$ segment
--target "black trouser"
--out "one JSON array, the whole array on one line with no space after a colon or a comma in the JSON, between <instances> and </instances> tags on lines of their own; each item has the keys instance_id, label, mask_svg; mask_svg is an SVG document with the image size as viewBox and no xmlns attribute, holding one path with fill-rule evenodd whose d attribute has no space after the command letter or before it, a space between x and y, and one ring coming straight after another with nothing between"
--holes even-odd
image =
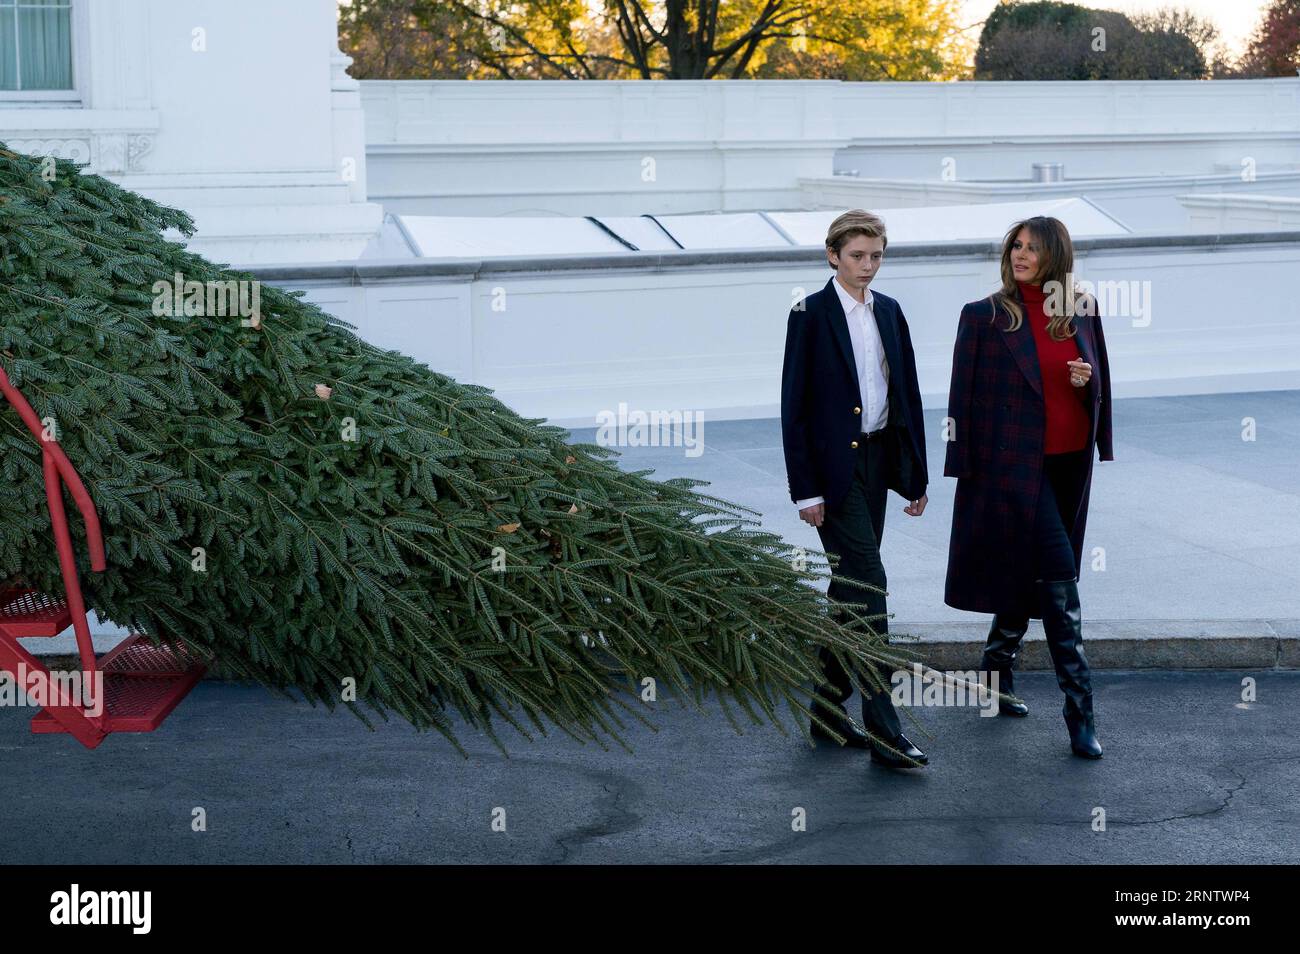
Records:
<instances>
[{"instance_id":1,"label":"black trouser","mask_svg":"<svg viewBox=\"0 0 1300 954\"><path fill-rule=\"evenodd\" d=\"M1045 455L1031 543L1033 580L1060 581L1076 579L1075 556L1068 530L1077 512L1086 474L1088 450ZM1013 630L1028 627L1029 614L996 614L998 622Z\"/></svg>"},{"instance_id":2,"label":"black trouser","mask_svg":"<svg viewBox=\"0 0 1300 954\"><path fill-rule=\"evenodd\" d=\"M1031 542L1032 566L1036 600L1041 596L1039 581L1077 581L1075 554L1068 530L1077 514L1087 474L1089 448L1079 451L1045 455ZM1013 693L1013 664L1018 647L1029 624L1029 614L998 612L995 616L980 668L1000 672L1002 691ZM1044 616L1044 627L1058 680L1067 694L1067 707L1071 692L1077 687L1079 695L1090 692L1090 671L1082 647L1068 640L1063 621L1050 621ZM1040 612L1049 613L1049 607L1040 605Z\"/></svg>"},{"instance_id":3,"label":"black trouser","mask_svg":"<svg viewBox=\"0 0 1300 954\"><path fill-rule=\"evenodd\" d=\"M834 508L826 507L822 526L818 528L824 552L840 556L839 566L833 569L827 595L834 601L867 605L869 615L881 617L869 623L875 631L887 635L888 631L885 590L887 581L880 554L888 491L886 485L892 441L884 432L871 440L861 435L850 487L844 498ZM864 694L862 705L863 722L869 731L887 741L893 741L902 731L888 688L893 667L877 663L876 668L887 688ZM832 686L819 688L818 694L829 702L818 714L832 723L843 714L843 704L853 692L849 675L831 652L823 647L820 651L821 664ZM868 591L840 580L841 575L880 587L881 592Z\"/></svg>"},{"instance_id":4,"label":"black trouser","mask_svg":"<svg viewBox=\"0 0 1300 954\"><path fill-rule=\"evenodd\" d=\"M1075 555L1068 531L1077 513L1086 475L1089 452L1085 450L1045 455L1034 532L1034 579L1048 581L1076 580Z\"/></svg>"}]
</instances>

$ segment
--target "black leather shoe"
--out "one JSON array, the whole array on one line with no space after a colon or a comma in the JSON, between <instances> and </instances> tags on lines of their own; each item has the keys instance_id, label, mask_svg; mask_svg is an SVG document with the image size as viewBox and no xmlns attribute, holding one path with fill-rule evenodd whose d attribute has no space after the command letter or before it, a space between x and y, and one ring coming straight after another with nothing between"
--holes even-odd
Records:
<instances>
[{"instance_id":1,"label":"black leather shoe","mask_svg":"<svg viewBox=\"0 0 1300 954\"><path fill-rule=\"evenodd\" d=\"M835 726L838 732L847 738L843 744L843 748L866 749L872 748L869 737L855 727L848 723L841 722ZM815 741L837 745L841 744L830 735L816 723L810 723L810 734Z\"/></svg>"},{"instance_id":2,"label":"black leather shoe","mask_svg":"<svg viewBox=\"0 0 1300 954\"><path fill-rule=\"evenodd\" d=\"M1065 694L1063 713L1069 734L1073 753L1084 758L1097 759L1102 757L1102 749L1095 735L1090 669L1084 653L1081 626L1081 613L1076 580L1064 581L1036 581L1045 633L1060 687Z\"/></svg>"},{"instance_id":3,"label":"black leather shoe","mask_svg":"<svg viewBox=\"0 0 1300 954\"><path fill-rule=\"evenodd\" d=\"M871 758L875 762L897 768L914 768L928 763L928 756L901 734L892 741L891 746L897 752L887 750L875 744L870 745Z\"/></svg>"},{"instance_id":4,"label":"black leather shoe","mask_svg":"<svg viewBox=\"0 0 1300 954\"><path fill-rule=\"evenodd\" d=\"M998 673L998 692L1014 696L1014 667L1018 648L1028 628L1029 617L1012 617L1002 614L994 614L981 662L981 670ZM999 714L1023 718L1029 711L1027 705L1017 699L1009 700L999 696Z\"/></svg>"},{"instance_id":5,"label":"black leather shoe","mask_svg":"<svg viewBox=\"0 0 1300 954\"><path fill-rule=\"evenodd\" d=\"M1014 700L999 699L999 713L1003 715L1017 717L1024 717L1028 715L1029 711L1027 705L1020 701Z\"/></svg>"}]
</instances>

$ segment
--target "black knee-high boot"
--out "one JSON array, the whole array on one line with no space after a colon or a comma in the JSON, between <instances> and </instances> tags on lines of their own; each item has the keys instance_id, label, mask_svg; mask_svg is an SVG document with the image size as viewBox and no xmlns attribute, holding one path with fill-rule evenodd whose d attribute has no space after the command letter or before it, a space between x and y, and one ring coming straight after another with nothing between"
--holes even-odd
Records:
<instances>
[{"instance_id":1,"label":"black knee-high boot","mask_svg":"<svg viewBox=\"0 0 1300 954\"><path fill-rule=\"evenodd\" d=\"M1036 583L1044 629L1060 687L1065 694L1063 712L1074 753L1085 758L1100 758L1103 752L1095 734L1090 671L1083 648L1080 605L1076 580L1062 581L1040 581Z\"/></svg>"},{"instance_id":2,"label":"black knee-high boot","mask_svg":"<svg viewBox=\"0 0 1300 954\"><path fill-rule=\"evenodd\" d=\"M981 670L998 674L997 691L1014 697L1014 669L1018 648L1027 631L1029 622L1028 617L1015 617L1004 614L994 614L980 666ZM1002 714L1020 717L1028 715L1028 707L1017 699L1013 701L999 698L999 710Z\"/></svg>"}]
</instances>

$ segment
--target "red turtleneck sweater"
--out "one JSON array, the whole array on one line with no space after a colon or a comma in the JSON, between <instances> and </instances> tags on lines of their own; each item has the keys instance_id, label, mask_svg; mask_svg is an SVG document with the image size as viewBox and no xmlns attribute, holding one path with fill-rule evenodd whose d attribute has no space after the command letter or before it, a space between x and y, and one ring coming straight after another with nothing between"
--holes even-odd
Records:
<instances>
[{"instance_id":1,"label":"red turtleneck sweater","mask_svg":"<svg viewBox=\"0 0 1300 954\"><path fill-rule=\"evenodd\" d=\"M1031 327L1039 361L1046 413L1046 429L1044 453L1051 454L1082 450L1087 443L1091 423L1083 401L1089 388L1071 386L1068 361L1081 358L1074 336L1060 341L1052 339L1047 330L1048 318L1045 309L1045 296L1040 286L1017 282L1026 310L1025 320Z\"/></svg>"}]
</instances>

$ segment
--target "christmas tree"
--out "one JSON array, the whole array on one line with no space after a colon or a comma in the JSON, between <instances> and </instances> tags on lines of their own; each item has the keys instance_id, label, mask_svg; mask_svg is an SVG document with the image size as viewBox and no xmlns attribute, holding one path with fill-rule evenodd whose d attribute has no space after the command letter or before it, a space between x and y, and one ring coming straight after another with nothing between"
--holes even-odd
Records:
<instances>
[{"instance_id":1,"label":"christmas tree","mask_svg":"<svg viewBox=\"0 0 1300 954\"><path fill-rule=\"evenodd\" d=\"M824 554L803 552L760 530L753 510L699 493L696 479L658 480L619 468L605 446L566 443L567 431L515 413L482 387L461 384L397 352L369 346L348 325L289 292L257 283L254 274L212 265L163 233L193 234L191 219L60 160L15 154L0 145L0 360L79 471L99 511L108 557L108 572L91 574L82 549L78 562L87 605L102 618L157 639L176 639L229 675L366 717L364 709L439 731L458 747L451 712L493 737L502 721L530 737L551 723L580 740L620 742L628 717L652 724L649 697L665 694L700 704L713 695L738 732L740 711L753 723L783 725L783 708L805 732L818 646L829 645L862 680L886 650L859 609L830 607L815 585L827 573ZM0 494L0 580L21 578L46 593L63 593L42 485L40 450L12 410L0 407L4 478Z\"/></svg>"}]
</instances>

